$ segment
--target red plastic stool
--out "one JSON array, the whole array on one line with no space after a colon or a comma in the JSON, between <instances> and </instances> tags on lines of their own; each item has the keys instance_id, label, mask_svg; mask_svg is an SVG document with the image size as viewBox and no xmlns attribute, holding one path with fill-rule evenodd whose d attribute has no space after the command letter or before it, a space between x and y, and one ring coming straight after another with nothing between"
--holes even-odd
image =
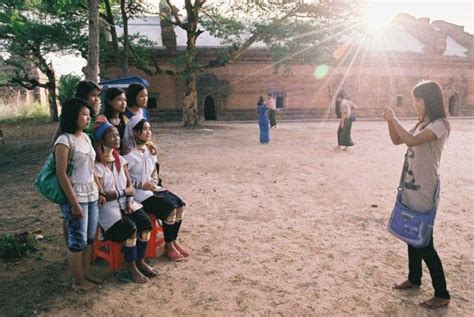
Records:
<instances>
[{"instance_id":1,"label":"red plastic stool","mask_svg":"<svg viewBox=\"0 0 474 317\"><path fill-rule=\"evenodd\" d=\"M96 260L96 258L100 258L108 262L110 271L115 271L121 267L123 259L122 248L123 244L118 242L114 242L109 240L101 241L99 238L99 229L96 234L95 240L93 246L93 260Z\"/></svg>"},{"instance_id":2,"label":"red plastic stool","mask_svg":"<svg viewBox=\"0 0 474 317\"><path fill-rule=\"evenodd\" d=\"M156 257L157 253L157 248L163 246L165 241L164 242L163 230L161 226L159 224L156 218L153 214L147 214L150 218L152 225L152 230L150 236L150 240L149 240L147 249L146 258L151 258Z\"/></svg>"}]
</instances>

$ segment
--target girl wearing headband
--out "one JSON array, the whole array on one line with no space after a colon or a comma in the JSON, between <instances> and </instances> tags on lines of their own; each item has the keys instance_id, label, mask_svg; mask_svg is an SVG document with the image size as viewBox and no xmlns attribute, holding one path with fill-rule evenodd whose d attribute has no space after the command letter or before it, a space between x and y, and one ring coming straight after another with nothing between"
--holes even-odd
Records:
<instances>
[{"instance_id":1,"label":"girl wearing headband","mask_svg":"<svg viewBox=\"0 0 474 317\"><path fill-rule=\"evenodd\" d=\"M129 164L129 170L131 179L136 191L135 199L142 204L145 211L153 214L162 221L165 244L165 249L164 253L170 260L177 261L181 261L190 254L177 240L180 227L182 223L185 203L182 199L173 193L158 185L159 184L156 165L157 161L156 155L153 155L145 144L151 140L152 132L150 124L148 121L140 116L133 116L128 123L125 133L125 143L131 150L125 157Z\"/></svg>"},{"instance_id":2,"label":"girl wearing headband","mask_svg":"<svg viewBox=\"0 0 474 317\"><path fill-rule=\"evenodd\" d=\"M95 166L95 172L104 190L98 194L106 198L106 202L99 210L99 224L103 231L105 238L117 242L123 242L123 251L127 270L130 274L133 281L139 284L145 284L148 280L147 276L157 276L157 271L146 264L144 260L152 226L149 218L140 204L134 201L135 192L128 173L127 161L119 155L118 151L120 147L120 138L118 130L106 120L96 120L94 127L94 135L98 143L96 147L97 159Z\"/></svg>"}]
</instances>

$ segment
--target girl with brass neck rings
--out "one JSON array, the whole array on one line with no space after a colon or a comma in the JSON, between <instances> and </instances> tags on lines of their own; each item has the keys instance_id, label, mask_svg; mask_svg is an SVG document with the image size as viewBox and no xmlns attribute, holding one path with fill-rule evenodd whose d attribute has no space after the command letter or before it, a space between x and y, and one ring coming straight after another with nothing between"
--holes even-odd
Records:
<instances>
[{"instance_id":1,"label":"girl with brass neck rings","mask_svg":"<svg viewBox=\"0 0 474 317\"><path fill-rule=\"evenodd\" d=\"M60 185L68 200L67 204L61 204L60 208L63 215L67 230L67 238L68 250L67 259L74 277L74 288L86 290L94 288L94 284L99 284L103 282L90 274L90 266L92 251L92 246L97 228L98 206L98 181L94 174L95 153L90 138L83 132L88 126L91 119L91 107L85 100L78 98L72 98L64 103L60 120L60 127L63 132L55 141L56 171ZM67 174L68 161L72 162L73 170L71 180ZM101 198L100 203L105 202Z\"/></svg>"},{"instance_id":2,"label":"girl with brass neck rings","mask_svg":"<svg viewBox=\"0 0 474 317\"><path fill-rule=\"evenodd\" d=\"M144 260L152 227L149 217L141 207L143 206L133 200L135 192L129 176L127 161L119 155L118 151L120 147L120 137L117 128L104 119L98 119L94 126L94 134L98 144L96 148L97 158L95 166L95 173L104 190L98 194L106 198L106 202L99 210L99 224L104 233L105 238L117 242L123 242L123 250L126 267L134 282L141 284L148 282L147 276L152 277L157 275L157 271L148 265Z\"/></svg>"},{"instance_id":3,"label":"girl with brass neck rings","mask_svg":"<svg viewBox=\"0 0 474 317\"><path fill-rule=\"evenodd\" d=\"M126 142L131 147L130 151L125 157L129 164L129 170L133 185L136 189L135 199L142 203L145 211L154 215L162 221L165 244L165 249L164 253L171 261L181 261L190 254L177 240L179 231L182 223L185 203L181 198L159 185L156 165L157 161L156 155L153 155L145 144L151 140L152 132L150 124L147 120L140 116L133 116L128 123L124 136L130 140Z\"/></svg>"},{"instance_id":4,"label":"girl with brass neck rings","mask_svg":"<svg viewBox=\"0 0 474 317\"><path fill-rule=\"evenodd\" d=\"M412 93L414 100L414 106L417 112L419 121L412 129L408 130L403 127L391 107L384 107L384 118L388 124L390 138L395 145L404 144L408 147L400 186L402 190L401 202L410 209L422 212L427 212L438 205L439 198L436 192L439 185L439 164L444 145L449 135L450 127L446 117L443 94L440 85L433 81L422 81L413 88ZM415 289L420 287L422 280L422 262L424 261L429 270L434 290L434 296L420 303L424 307L433 309L448 305L450 301L450 295L447 289L445 276L440 257L435 249L432 234L428 246L419 248L408 245L408 279L393 287L398 290Z\"/></svg>"}]
</instances>

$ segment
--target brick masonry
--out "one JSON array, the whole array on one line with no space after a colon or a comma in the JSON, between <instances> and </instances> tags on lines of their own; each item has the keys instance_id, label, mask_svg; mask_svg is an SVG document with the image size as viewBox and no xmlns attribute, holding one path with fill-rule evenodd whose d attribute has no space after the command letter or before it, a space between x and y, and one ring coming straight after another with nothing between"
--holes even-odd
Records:
<instances>
[{"instance_id":1,"label":"brick masonry","mask_svg":"<svg viewBox=\"0 0 474 317\"><path fill-rule=\"evenodd\" d=\"M360 50L353 61L343 57L338 60L334 58L325 64L328 70L327 75L320 79L315 76L316 65L309 65L292 61L290 74L275 74L272 61L265 49L250 49L235 63L219 68L214 68L199 76L199 97L198 104L200 116L205 117L205 106L215 109L215 118L221 120L256 119L256 104L259 96L264 96L269 92L278 96L277 104L282 106L278 115L280 119L296 119L335 118L335 97L339 89L344 89L359 108L358 117L380 117L381 109L386 105L394 107L400 116L411 117L415 116L411 94L412 87L424 78L438 81L442 85L447 113L454 116L474 115L474 36L463 31L463 28L441 21L430 22L426 19L416 19L401 14L397 22L414 30L410 33L426 45L422 53L381 52ZM148 76L131 65L130 73L144 78L150 82L149 92L157 96L157 110L151 110L156 120L170 120L179 119L184 95L184 84L182 78L176 78L165 75ZM459 43L468 48L467 57L448 56L442 55L446 47L441 44L448 34ZM163 49L156 58L162 68L172 68L170 61L172 53L163 54ZM208 60L214 56L213 48L201 48L198 55L203 60ZM108 76L120 77L120 70L112 65L104 65Z\"/></svg>"}]
</instances>

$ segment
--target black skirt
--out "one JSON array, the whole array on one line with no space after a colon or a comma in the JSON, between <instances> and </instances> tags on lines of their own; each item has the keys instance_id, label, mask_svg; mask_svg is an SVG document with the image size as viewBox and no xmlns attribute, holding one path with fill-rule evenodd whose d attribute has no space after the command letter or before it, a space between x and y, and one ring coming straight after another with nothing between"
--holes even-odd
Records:
<instances>
[{"instance_id":1,"label":"black skirt","mask_svg":"<svg viewBox=\"0 0 474 317\"><path fill-rule=\"evenodd\" d=\"M170 214L173 210L180 207L185 206L185 202L179 197L173 193L167 190L153 193L155 194L142 202L143 208L146 212L151 213L161 220L165 220Z\"/></svg>"},{"instance_id":2,"label":"black skirt","mask_svg":"<svg viewBox=\"0 0 474 317\"><path fill-rule=\"evenodd\" d=\"M108 240L111 240L115 242L122 242L130 238L134 232L141 233L144 231L152 231L152 225L150 220L148 216L143 209L140 209L130 214L125 215L104 233L104 237Z\"/></svg>"},{"instance_id":3,"label":"black skirt","mask_svg":"<svg viewBox=\"0 0 474 317\"><path fill-rule=\"evenodd\" d=\"M353 146L354 144L351 138L351 135L352 121L349 117L344 120L344 128L339 127L337 134L338 141L338 145L343 146Z\"/></svg>"}]
</instances>

